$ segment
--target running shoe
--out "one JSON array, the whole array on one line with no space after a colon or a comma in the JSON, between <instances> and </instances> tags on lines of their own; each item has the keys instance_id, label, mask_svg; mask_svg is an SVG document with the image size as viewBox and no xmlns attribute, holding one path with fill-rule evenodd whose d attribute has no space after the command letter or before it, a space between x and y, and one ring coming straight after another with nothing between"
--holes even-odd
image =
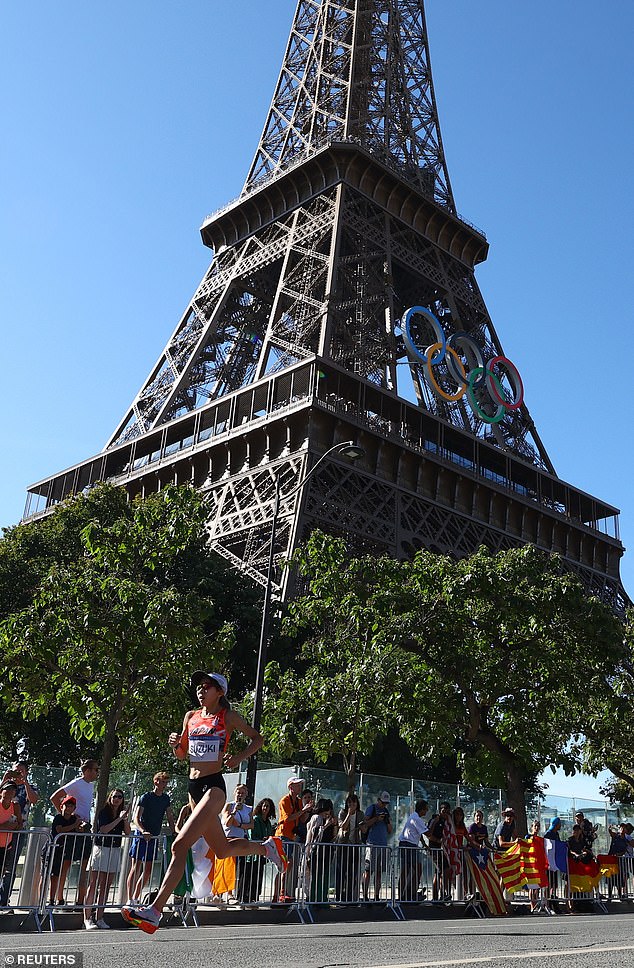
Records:
<instances>
[{"instance_id":1,"label":"running shoe","mask_svg":"<svg viewBox=\"0 0 634 968\"><path fill-rule=\"evenodd\" d=\"M267 859L272 862L279 872L284 873L288 866L288 860L284 852L281 839L277 837L268 837L263 843L265 850Z\"/></svg>"},{"instance_id":2,"label":"running shoe","mask_svg":"<svg viewBox=\"0 0 634 968\"><path fill-rule=\"evenodd\" d=\"M124 920L148 934L152 934L158 929L162 914L157 912L153 906L141 907L136 908L124 906L121 910Z\"/></svg>"},{"instance_id":3,"label":"running shoe","mask_svg":"<svg viewBox=\"0 0 634 968\"><path fill-rule=\"evenodd\" d=\"M96 922L92 919L85 919L84 921L84 925L86 930L90 930L97 929L98 926Z\"/></svg>"},{"instance_id":4,"label":"running shoe","mask_svg":"<svg viewBox=\"0 0 634 968\"><path fill-rule=\"evenodd\" d=\"M96 924L98 929L110 929L110 925L103 918L98 920L97 920Z\"/></svg>"}]
</instances>

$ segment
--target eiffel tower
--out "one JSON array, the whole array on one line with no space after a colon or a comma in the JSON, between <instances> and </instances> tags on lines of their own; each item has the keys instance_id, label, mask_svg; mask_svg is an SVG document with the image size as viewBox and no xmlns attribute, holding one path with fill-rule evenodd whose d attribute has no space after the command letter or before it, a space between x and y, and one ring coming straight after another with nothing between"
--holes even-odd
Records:
<instances>
[{"instance_id":1,"label":"eiffel tower","mask_svg":"<svg viewBox=\"0 0 634 968\"><path fill-rule=\"evenodd\" d=\"M30 487L25 518L45 513L59 501L104 480L123 484L131 497L175 483L191 482L209 495L209 540L222 555L262 583L267 572L276 485L282 500L273 552L279 564L314 527L347 536L352 548L405 557L422 548L465 557L483 544L496 551L529 542L562 555L588 588L621 610L628 601L619 578L618 510L560 479L531 419L517 366L506 358L473 273L489 252L485 235L458 214L446 164L435 99L423 0L299 0L269 114L241 195L202 223L202 240L213 252L212 262L153 369L102 452ZM364 458L353 466L335 453L322 462L303 489L296 486L328 449L350 439L364 448ZM278 594L288 594L286 571L276 571Z\"/></svg>"}]
</instances>

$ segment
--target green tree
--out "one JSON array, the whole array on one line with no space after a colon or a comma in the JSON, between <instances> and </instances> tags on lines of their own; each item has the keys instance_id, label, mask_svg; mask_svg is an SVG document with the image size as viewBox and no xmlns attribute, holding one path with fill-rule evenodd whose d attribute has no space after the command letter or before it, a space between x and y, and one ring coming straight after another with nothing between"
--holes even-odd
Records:
<instances>
[{"instance_id":1,"label":"green tree","mask_svg":"<svg viewBox=\"0 0 634 968\"><path fill-rule=\"evenodd\" d=\"M83 556L82 531L89 523L96 521L104 525L112 524L129 510L127 495L123 489L105 485L99 485L85 493L58 505L54 512L40 519L3 529L0 541L0 621L30 605L52 567L71 564ZM100 754L100 745L83 737L72 736L68 714L59 707L49 708L45 718L31 719L16 716L14 703L7 702L8 689L5 685L0 713L0 749L5 759L13 759L17 754L16 746L23 738L30 759L43 764L63 765L77 762L83 758Z\"/></svg>"},{"instance_id":2,"label":"green tree","mask_svg":"<svg viewBox=\"0 0 634 968\"><path fill-rule=\"evenodd\" d=\"M95 744L83 738L76 739L72 736L69 719L64 710L58 707L50 708L45 718L41 717L36 720L29 720L16 716L15 710L2 701L0 705L0 759L8 761L25 758L30 762L60 766L77 763L82 759L95 755Z\"/></svg>"},{"instance_id":3,"label":"green tree","mask_svg":"<svg viewBox=\"0 0 634 968\"><path fill-rule=\"evenodd\" d=\"M95 487L86 493L58 505L53 513L38 520L19 524L4 529L0 543L0 619L29 606L52 565L68 565L83 555L82 532L89 523L95 521L107 527L129 512L127 495L124 489L103 484Z\"/></svg>"},{"instance_id":4,"label":"green tree","mask_svg":"<svg viewBox=\"0 0 634 968\"><path fill-rule=\"evenodd\" d=\"M615 802L634 803L634 610L629 610L624 627L624 646L622 659L609 680L608 691L588 697L588 715L584 736L579 745L585 770L594 773L607 768L615 777L602 792Z\"/></svg>"},{"instance_id":5,"label":"green tree","mask_svg":"<svg viewBox=\"0 0 634 968\"><path fill-rule=\"evenodd\" d=\"M267 665L264 727L268 751L280 758L291 758L297 750L308 750L315 761L323 763L340 754L350 790L355 787L358 755L372 752L377 735L382 734L395 722L400 693L399 684L406 679L410 657L387 642L381 630L400 579L400 564L392 558L369 556L352 559L343 540L315 531L295 559L301 579L309 590L291 604L283 631L302 640L301 648L291 667L284 669L278 661Z\"/></svg>"},{"instance_id":6,"label":"green tree","mask_svg":"<svg viewBox=\"0 0 634 968\"><path fill-rule=\"evenodd\" d=\"M634 787L629 781L625 781L615 777L611 777L599 788L599 792L609 800L612 804L620 804L624 806L634 806Z\"/></svg>"},{"instance_id":7,"label":"green tree","mask_svg":"<svg viewBox=\"0 0 634 968\"><path fill-rule=\"evenodd\" d=\"M606 606L586 593L578 578L563 569L559 559L527 546L494 554L483 548L471 557L458 562L423 551L405 565L407 598L417 601L412 609L405 600L395 600L394 621L417 658L416 684L410 709L403 709L402 732L411 744L426 742L436 758L452 746L463 755L466 782L501 782L521 825L525 827L525 794L536 774L549 765L560 765L569 773L580 766L579 749L570 739L585 731L589 695L604 696L609 690L609 681L622 656L622 626Z\"/></svg>"},{"instance_id":8,"label":"green tree","mask_svg":"<svg viewBox=\"0 0 634 968\"><path fill-rule=\"evenodd\" d=\"M188 487L168 487L158 494L127 504L107 486L100 489L108 513L94 514L80 530L78 545L69 526L63 545L69 552L37 582L35 568L29 604L8 616L0 627L2 694L7 706L29 719L48 715L51 708L60 707L68 716L73 735L102 745L99 802L103 800L119 738L136 737L144 746L164 748L166 722L180 722L184 705L183 678L193 667L226 667L236 631L223 614L222 596L214 601L205 593L211 585L221 586L216 558L208 551L205 538L206 507L199 493ZM83 508L61 509L60 516L72 515L82 521ZM54 531L55 522L49 522L47 532ZM96 495L91 510L100 503Z\"/></svg>"}]
</instances>

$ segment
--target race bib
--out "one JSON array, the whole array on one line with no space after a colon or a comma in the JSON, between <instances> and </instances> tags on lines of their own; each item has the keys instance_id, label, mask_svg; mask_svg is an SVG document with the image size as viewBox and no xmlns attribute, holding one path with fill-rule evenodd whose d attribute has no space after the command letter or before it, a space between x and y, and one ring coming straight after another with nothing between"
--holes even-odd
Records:
<instances>
[{"instance_id":1,"label":"race bib","mask_svg":"<svg viewBox=\"0 0 634 968\"><path fill-rule=\"evenodd\" d=\"M201 762L218 762L220 758L221 742L221 737L217 735L204 735L202 736L191 736L189 739L189 757L190 761Z\"/></svg>"}]
</instances>

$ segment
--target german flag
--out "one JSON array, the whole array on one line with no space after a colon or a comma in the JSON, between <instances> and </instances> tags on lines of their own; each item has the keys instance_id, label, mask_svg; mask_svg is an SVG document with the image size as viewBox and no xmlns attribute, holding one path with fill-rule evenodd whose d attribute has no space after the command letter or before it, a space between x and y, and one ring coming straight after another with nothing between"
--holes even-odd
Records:
<instances>
[{"instance_id":1,"label":"german flag","mask_svg":"<svg viewBox=\"0 0 634 968\"><path fill-rule=\"evenodd\" d=\"M600 870L601 876L609 878L610 877L617 876L619 872L619 858L614 855L601 855L597 855L597 860Z\"/></svg>"},{"instance_id":2,"label":"german flag","mask_svg":"<svg viewBox=\"0 0 634 968\"><path fill-rule=\"evenodd\" d=\"M601 873L598 862L595 859L585 862L578 861L569 856L568 865L570 890L574 892L589 893L598 883L601 878Z\"/></svg>"}]
</instances>

